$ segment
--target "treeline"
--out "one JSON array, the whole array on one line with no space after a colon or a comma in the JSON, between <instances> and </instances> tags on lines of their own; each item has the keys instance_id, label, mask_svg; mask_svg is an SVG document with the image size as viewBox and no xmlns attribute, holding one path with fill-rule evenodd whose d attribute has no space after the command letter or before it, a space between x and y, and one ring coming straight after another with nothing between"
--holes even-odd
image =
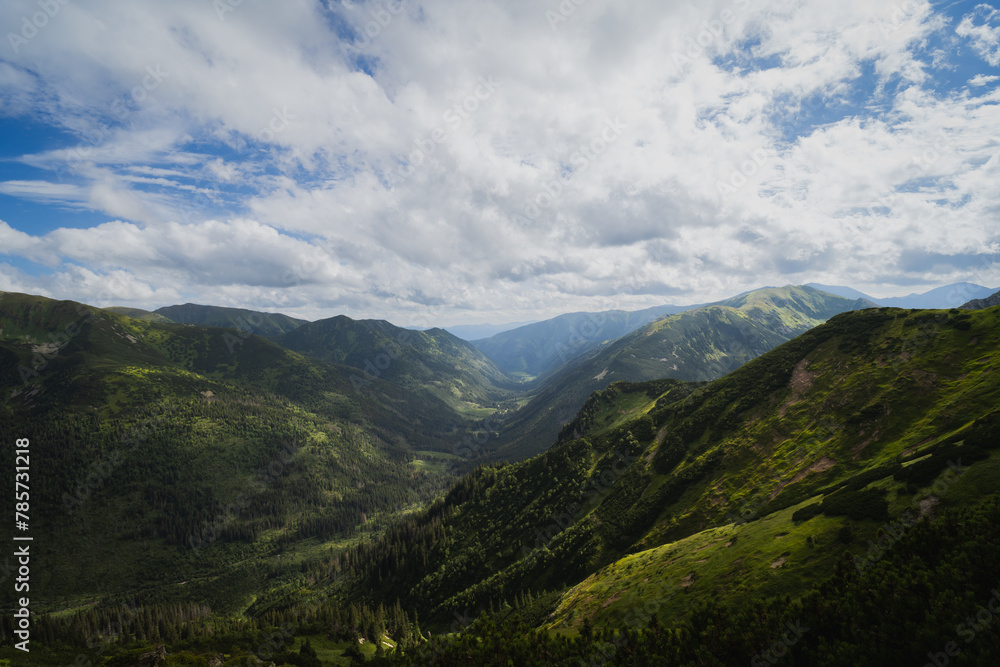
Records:
<instances>
[{"instance_id":1,"label":"treeline","mask_svg":"<svg viewBox=\"0 0 1000 667\"><path fill-rule=\"evenodd\" d=\"M54 600L97 591L103 594L142 588L153 579L161 583L183 581L196 571L205 572L279 551L307 538L325 540L353 537L359 531L367 531L398 510L424 501L452 477L432 469L420 470L410 464L413 454L405 446L386 443L359 425L326 421L269 394L220 389L212 397L167 400L144 407L126 418L71 411L31 422L1 420L0 438L7 443L26 436L31 442L31 515L37 530L52 531L52 539L41 540L53 552L49 561L60 578L38 583L43 598ZM75 551L91 557L108 543L126 552L138 540L179 553L166 568L145 571L128 562L114 563L115 577L108 578L91 569L73 578L62 576L74 556L57 545L72 542ZM197 550L197 561L187 562L182 555ZM0 505L13 511L11 493Z\"/></svg>"},{"instance_id":2,"label":"treeline","mask_svg":"<svg viewBox=\"0 0 1000 667\"><path fill-rule=\"evenodd\" d=\"M940 519L916 523L867 568L857 568L847 556L837 564L830 578L795 600L787 598L753 601L740 610L712 601L692 602L693 610L673 628L660 626L655 605L627 618L619 628L593 628L586 620L575 638L536 629L545 618L536 607L539 599L529 594L515 595L474 619L459 618L450 629L458 634L427 636L416 617L399 603L372 605L323 601L273 608L246 620L218 619L204 605L171 605L131 608L122 605L88 610L65 618L41 617L34 621L41 642L88 647L106 657L110 666L119 656L136 655L136 644L168 642L172 651L247 651L264 659L285 654L293 664L313 664L286 650L294 635L321 634L340 641L376 641L381 649L373 664L502 665L698 665L767 664L828 666L942 663L988 665L1000 652L1000 577L1000 495L991 495L977 507L944 512ZM383 634L398 642L398 648L387 655L380 645ZM348 560L362 557L358 550L340 557ZM11 618L4 618L4 632L11 632Z\"/></svg>"},{"instance_id":3,"label":"treeline","mask_svg":"<svg viewBox=\"0 0 1000 667\"><path fill-rule=\"evenodd\" d=\"M384 636L409 649L425 641L417 616L404 610L396 600L393 604L369 606L362 603L342 604L326 600L267 612L256 617L242 618L220 616L203 604L137 605L122 604L101 606L67 616L40 615L32 619L32 641L48 654L76 652L93 665L134 665L127 658L135 658L162 643L170 652L246 654L270 661L282 656L297 635L324 635L334 640L357 644L362 641L380 645ZM3 620L3 631L10 637L13 630L12 619L8 614ZM297 658L286 656L288 664L301 664Z\"/></svg>"},{"instance_id":4,"label":"treeline","mask_svg":"<svg viewBox=\"0 0 1000 667\"><path fill-rule=\"evenodd\" d=\"M831 577L795 601L788 598L755 601L739 611L715 601L701 602L676 628L661 627L653 610L644 626L594 629L585 622L578 637L569 638L536 629L516 615L485 614L456 637L438 637L411 650L401 649L377 664L498 665L697 665L770 664L824 666L911 664L949 664L992 665L1000 651L1000 498L994 494L976 508L947 511L938 521L916 523L877 563L860 571L848 557L839 562Z\"/></svg>"}]
</instances>

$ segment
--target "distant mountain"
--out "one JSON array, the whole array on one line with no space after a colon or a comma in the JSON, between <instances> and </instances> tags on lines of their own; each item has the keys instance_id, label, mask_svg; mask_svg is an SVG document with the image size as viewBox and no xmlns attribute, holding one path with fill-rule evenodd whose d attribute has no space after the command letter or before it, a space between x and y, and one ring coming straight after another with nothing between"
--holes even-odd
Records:
<instances>
[{"instance_id":1,"label":"distant mountain","mask_svg":"<svg viewBox=\"0 0 1000 667\"><path fill-rule=\"evenodd\" d=\"M1000 305L1000 291L999 291L987 297L975 299L969 301L959 307L960 309L971 310L977 310L999 305Z\"/></svg>"},{"instance_id":2,"label":"distant mountain","mask_svg":"<svg viewBox=\"0 0 1000 667\"><path fill-rule=\"evenodd\" d=\"M875 302L875 298L853 288L844 286L833 286L816 283L808 283L804 286L847 298L856 299L860 298Z\"/></svg>"},{"instance_id":3,"label":"distant mountain","mask_svg":"<svg viewBox=\"0 0 1000 667\"><path fill-rule=\"evenodd\" d=\"M685 311L696 306L682 306L664 305L637 311L614 310L599 312L583 312L566 314L547 320L524 326L483 339L472 341L474 345L495 361L500 368L509 373L532 377L541 376L564 364L580 354L592 349L603 343L617 339L660 317Z\"/></svg>"},{"instance_id":4,"label":"distant mountain","mask_svg":"<svg viewBox=\"0 0 1000 667\"><path fill-rule=\"evenodd\" d=\"M961 282L936 288L924 293L914 293L906 296L878 298L870 296L852 288L843 286L832 286L809 282L807 286L841 296L855 299L864 298L880 306L894 307L911 309L926 308L954 308L971 299L984 298L992 294L996 290L975 284L966 282Z\"/></svg>"},{"instance_id":5,"label":"distant mountain","mask_svg":"<svg viewBox=\"0 0 1000 667\"><path fill-rule=\"evenodd\" d=\"M534 323L534 321L524 321L501 324L457 325L442 327L454 335L465 340L472 341L487 338L502 332L514 329Z\"/></svg>"},{"instance_id":6,"label":"distant mountain","mask_svg":"<svg viewBox=\"0 0 1000 667\"><path fill-rule=\"evenodd\" d=\"M175 323L232 328L269 338L295 329L308 321L281 314L255 311L246 309L201 305L188 303L183 305L175 305L160 308L153 312L164 316Z\"/></svg>"},{"instance_id":7,"label":"distant mountain","mask_svg":"<svg viewBox=\"0 0 1000 667\"><path fill-rule=\"evenodd\" d=\"M497 365L471 344L442 329L420 331L401 328L382 320L355 320L342 315L302 325L293 330L274 337L275 342L291 350L319 359L353 367L361 371L354 375L355 383L365 383L369 379L379 378L408 388L426 391L460 411L471 415L506 399L519 384L506 375Z\"/></svg>"},{"instance_id":8,"label":"distant mountain","mask_svg":"<svg viewBox=\"0 0 1000 667\"><path fill-rule=\"evenodd\" d=\"M863 307L866 302L838 296L807 287L786 287L755 290L726 300L659 319L585 354L545 379L538 393L509 420L504 430L497 455L517 459L537 453L548 447L564 423L569 420L588 395L620 380L635 382L665 378L699 381L716 379L738 368L747 362L838 314Z\"/></svg>"},{"instance_id":9,"label":"distant mountain","mask_svg":"<svg viewBox=\"0 0 1000 667\"><path fill-rule=\"evenodd\" d=\"M162 323L173 323L171 319L162 314L137 308L125 307L106 307L104 310L136 319Z\"/></svg>"}]
</instances>

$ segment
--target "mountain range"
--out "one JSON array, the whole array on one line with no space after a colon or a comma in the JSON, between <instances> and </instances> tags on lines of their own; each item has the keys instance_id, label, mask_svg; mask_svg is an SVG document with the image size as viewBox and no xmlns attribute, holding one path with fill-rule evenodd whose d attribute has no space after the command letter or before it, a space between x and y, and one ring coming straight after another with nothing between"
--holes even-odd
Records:
<instances>
[{"instance_id":1,"label":"mountain range","mask_svg":"<svg viewBox=\"0 0 1000 667\"><path fill-rule=\"evenodd\" d=\"M188 305L153 311L109 309L15 293L0 293L0 430L5 441L31 440L33 553L45 564L31 580L37 632L48 639L31 664L67 664L84 650L92 664L235 664L265 658L281 665L345 664L363 655L390 664L459 664L608 662L620 665L654 650L680 664L749 663L779 625L810 619L789 664L861 664L891 654L915 663L950 640L948 620L988 596L1000 532L1000 509L995 510L1000 389L992 361L1000 356L999 309L903 310L802 285L759 289L678 312L577 314L515 330L490 349L520 370L491 359L483 348L441 329L418 331L340 316L314 322L247 310ZM913 631L902 637L893 628L858 634L875 617L899 612ZM983 628L969 656L1000 646L1000 634ZM557 362L546 349L573 344ZM21 657L5 646L0 659ZM895 587L872 598L866 590Z\"/></svg>"},{"instance_id":2,"label":"mountain range","mask_svg":"<svg viewBox=\"0 0 1000 667\"><path fill-rule=\"evenodd\" d=\"M923 293L912 293L907 296L876 298L849 287L824 285L816 283L807 283L808 286L830 293L854 299L864 299L881 306L886 306L911 309L920 308L955 308L972 299L984 298L992 294L997 290L972 283L960 282L936 288Z\"/></svg>"},{"instance_id":3,"label":"mountain range","mask_svg":"<svg viewBox=\"0 0 1000 667\"><path fill-rule=\"evenodd\" d=\"M660 318L572 359L544 382L528 403L508 420L501 434L496 455L514 459L544 451L589 395L617 381L640 381L663 378L674 378L692 381L708 381L722 376L750 360L839 313L871 305L865 302L832 295L807 287L787 287L756 290L733 298Z\"/></svg>"},{"instance_id":4,"label":"mountain range","mask_svg":"<svg viewBox=\"0 0 1000 667\"><path fill-rule=\"evenodd\" d=\"M506 372L531 378L544 375L575 357L608 341L614 340L666 315L682 312L697 306L685 307L666 305L636 311L615 310L591 313L587 312L567 314L500 333L488 338L472 341L474 345L492 359Z\"/></svg>"}]
</instances>

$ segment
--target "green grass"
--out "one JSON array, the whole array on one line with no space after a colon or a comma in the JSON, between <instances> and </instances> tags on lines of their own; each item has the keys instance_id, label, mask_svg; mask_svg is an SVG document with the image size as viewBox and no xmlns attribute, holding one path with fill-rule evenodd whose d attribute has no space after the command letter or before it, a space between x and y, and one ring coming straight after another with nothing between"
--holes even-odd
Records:
<instances>
[{"instance_id":1,"label":"green grass","mask_svg":"<svg viewBox=\"0 0 1000 667\"><path fill-rule=\"evenodd\" d=\"M566 594L548 627L554 629L579 625L587 616L595 626L618 626L633 609L656 608L658 617L666 623L678 620L694 598L706 598L724 595L730 605L738 605L758 595L773 596L792 594L809 587L819 573L832 567L845 547L836 541L836 534L844 523L844 519L821 517L797 525L790 520L797 505L754 522L704 530L682 540L627 556L593 575ZM814 545L808 546L807 538L812 538Z\"/></svg>"}]
</instances>

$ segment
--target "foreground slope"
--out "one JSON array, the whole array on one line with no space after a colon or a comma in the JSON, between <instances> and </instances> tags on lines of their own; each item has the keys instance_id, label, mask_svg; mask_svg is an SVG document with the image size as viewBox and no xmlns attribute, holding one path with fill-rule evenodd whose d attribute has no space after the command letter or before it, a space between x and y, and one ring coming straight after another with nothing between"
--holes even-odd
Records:
<instances>
[{"instance_id":1,"label":"foreground slope","mask_svg":"<svg viewBox=\"0 0 1000 667\"><path fill-rule=\"evenodd\" d=\"M484 467L465 478L439 503L371 548L357 586L376 597L386 590L406 591L405 603L439 618L560 590L544 622L556 628L619 623L638 604L657 606L662 621L680 620L698 600L720 599L736 608L760 597L802 594L846 555L862 571L878 563L882 550L867 543L951 506L964 506L1000 489L1000 462L997 458L1000 384L995 367L1000 349L1000 309L960 313L881 309L843 313L708 385L666 380L635 385L618 383L591 397L551 450L519 464Z\"/></svg>"},{"instance_id":2,"label":"foreground slope","mask_svg":"<svg viewBox=\"0 0 1000 667\"><path fill-rule=\"evenodd\" d=\"M528 404L506 423L497 456L515 459L535 454L549 446L563 424L570 420L588 395L616 381L642 381L668 377L692 381L706 381L720 377L764 353L836 315L868 304L818 291L812 288L787 286L780 288L765 288L657 320L576 360L549 378Z\"/></svg>"}]
</instances>

